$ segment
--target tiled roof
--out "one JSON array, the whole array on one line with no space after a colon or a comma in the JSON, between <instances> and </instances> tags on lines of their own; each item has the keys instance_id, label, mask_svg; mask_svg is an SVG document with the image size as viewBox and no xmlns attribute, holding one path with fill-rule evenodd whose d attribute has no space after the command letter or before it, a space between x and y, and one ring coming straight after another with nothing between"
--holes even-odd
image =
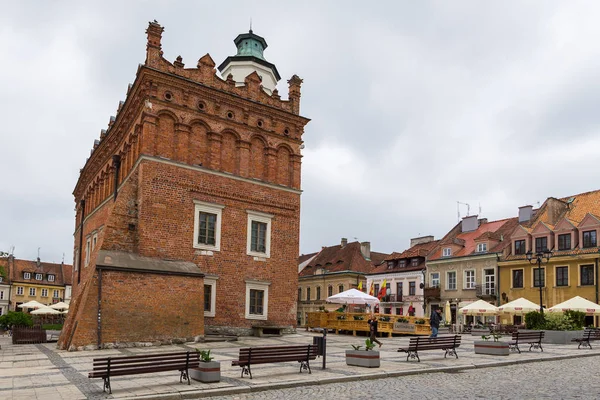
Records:
<instances>
[{"instance_id":1,"label":"tiled roof","mask_svg":"<svg viewBox=\"0 0 600 400\"><path fill-rule=\"evenodd\" d=\"M365 259L361 252L361 243L357 241L348 243L343 247L339 245L328 247L324 247L315 258L310 261L309 265L304 268L299 274L300 277L314 275L317 270L321 268L325 269L329 273L334 272L349 271L365 273L371 272L374 268L373 262ZM376 260L380 258L380 253L375 253L371 252L371 256L375 255ZM386 254L383 258L387 257Z\"/></svg>"},{"instance_id":2,"label":"tiled roof","mask_svg":"<svg viewBox=\"0 0 600 400\"><path fill-rule=\"evenodd\" d=\"M370 255L371 263L376 266L379 265L389 258L390 254L380 253L371 251Z\"/></svg>"},{"instance_id":3,"label":"tiled roof","mask_svg":"<svg viewBox=\"0 0 600 400\"><path fill-rule=\"evenodd\" d=\"M440 242L440 246L437 247L429 257L428 260L448 259L471 255L475 253L477 239L486 238L499 242L488 249L487 253L492 253L499 252L510 245L510 233L514 230L518 223L518 218L515 217L496 221L481 223L476 230L468 232L460 232L461 228L461 223L457 224ZM457 239L463 243L464 247L457 251L450 257L442 257L442 246L450 244L457 243Z\"/></svg>"},{"instance_id":4,"label":"tiled roof","mask_svg":"<svg viewBox=\"0 0 600 400\"><path fill-rule=\"evenodd\" d=\"M304 254L300 255L298 259L298 264L301 264L306 261L318 254L318 252L314 252L316 253Z\"/></svg>"},{"instance_id":5,"label":"tiled roof","mask_svg":"<svg viewBox=\"0 0 600 400\"><path fill-rule=\"evenodd\" d=\"M72 266L68 265L42 262L32 261L28 260L14 259L14 267L11 271L10 281L17 282L52 285L57 286L64 286L66 280L67 284L72 284ZM27 280L23 278L25 272L29 272L32 274L31 279ZM35 280L35 274L42 274L42 280ZM48 275L54 275L55 281L48 281Z\"/></svg>"},{"instance_id":6,"label":"tiled roof","mask_svg":"<svg viewBox=\"0 0 600 400\"><path fill-rule=\"evenodd\" d=\"M394 253L386 258L386 260L399 260L403 259L407 261L404 268L397 265L392 268L388 267L387 263L380 265L374 269L371 273L381 273L406 272L410 271L421 270L425 268L425 258L433 248L437 246L440 240L435 240L430 242L417 244L401 253L394 252ZM411 266L411 259L416 257L423 258L419 260L419 265L415 266Z\"/></svg>"}]
</instances>

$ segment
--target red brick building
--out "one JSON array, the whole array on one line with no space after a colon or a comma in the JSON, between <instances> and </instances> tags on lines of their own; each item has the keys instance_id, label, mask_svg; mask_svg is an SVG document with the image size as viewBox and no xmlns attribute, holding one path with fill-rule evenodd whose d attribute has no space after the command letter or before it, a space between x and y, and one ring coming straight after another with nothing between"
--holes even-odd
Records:
<instances>
[{"instance_id":1,"label":"red brick building","mask_svg":"<svg viewBox=\"0 0 600 400\"><path fill-rule=\"evenodd\" d=\"M251 31L236 38L237 54L226 59L218 68L227 74L225 81L216 74L215 63L208 54L200 58L196 67L186 69L180 56L172 63L163 58L161 48L162 26L152 21L147 30L147 55L115 116L111 118L108 130L103 131L81 173L74 191L77 208L75 230L73 296L69 316L59 341L60 348L76 349L82 346L108 347L116 343L165 342L194 339L208 331L248 334L255 323L294 328L296 314L297 262L299 251L300 188L302 134L308 119L299 115L301 79L294 75L289 81L288 101L281 99L274 85L280 78L275 66L264 59L265 40Z\"/></svg>"}]
</instances>

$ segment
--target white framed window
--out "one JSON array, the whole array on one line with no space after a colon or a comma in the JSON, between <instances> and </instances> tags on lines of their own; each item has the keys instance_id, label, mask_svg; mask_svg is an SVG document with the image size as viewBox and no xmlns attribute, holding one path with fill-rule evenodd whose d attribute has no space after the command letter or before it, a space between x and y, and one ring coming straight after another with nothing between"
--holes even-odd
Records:
<instances>
[{"instance_id":1,"label":"white framed window","mask_svg":"<svg viewBox=\"0 0 600 400\"><path fill-rule=\"evenodd\" d=\"M88 238L86 241L85 256L84 267L87 267L89 264L91 256L91 238Z\"/></svg>"},{"instance_id":2,"label":"white framed window","mask_svg":"<svg viewBox=\"0 0 600 400\"><path fill-rule=\"evenodd\" d=\"M216 289L217 277L204 277L204 317L215 317L216 313Z\"/></svg>"},{"instance_id":3,"label":"white framed window","mask_svg":"<svg viewBox=\"0 0 600 400\"><path fill-rule=\"evenodd\" d=\"M434 272L436 273L431 273L430 276L431 287L440 287L440 273L438 272Z\"/></svg>"},{"instance_id":4,"label":"white framed window","mask_svg":"<svg viewBox=\"0 0 600 400\"><path fill-rule=\"evenodd\" d=\"M270 258L271 232L271 221L274 215L248 210L247 245L247 254L252 256L266 258Z\"/></svg>"},{"instance_id":5,"label":"white framed window","mask_svg":"<svg viewBox=\"0 0 600 400\"><path fill-rule=\"evenodd\" d=\"M487 243L478 243L477 246L477 250L475 250L479 253L483 252L487 252Z\"/></svg>"},{"instance_id":6,"label":"white framed window","mask_svg":"<svg viewBox=\"0 0 600 400\"><path fill-rule=\"evenodd\" d=\"M24 293L24 288L22 287L17 287L17 293L15 294L19 295L23 295Z\"/></svg>"},{"instance_id":7,"label":"white framed window","mask_svg":"<svg viewBox=\"0 0 600 400\"><path fill-rule=\"evenodd\" d=\"M36 273L35 275L35 279L39 281L41 281L43 277L44 276L40 273Z\"/></svg>"},{"instance_id":8,"label":"white framed window","mask_svg":"<svg viewBox=\"0 0 600 400\"><path fill-rule=\"evenodd\" d=\"M36 294L36 288L31 287L30 289L29 287L29 296L35 296Z\"/></svg>"},{"instance_id":9,"label":"white framed window","mask_svg":"<svg viewBox=\"0 0 600 400\"><path fill-rule=\"evenodd\" d=\"M24 275L24 279L31 279L31 273L27 272L25 272Z\"/></svg>"},{"instance_id":10,"label":"white framed window","mask_svg":"<svg viewBox=\"0 0 600 400\"><path fill-rule=\"evenodd\" d=\"M245 318L250 319L267 320L268 316L268 290L270 283L257 281L246 281L246 295Z\"/></svg>"},{"instance_id":11,"label":"white framed window","mask_svg":"<svg viewBox=\"0 0 600 400\"><path fill-rule=\"evenodd\" d=\"M3 278L4 277L0 276L0 283L3 282Z\"/></svg>"},{"instance_id":12,"label":"white framed window","mask_svg":"<svg viewBox=\"0 0 600 400\"><path fill-rule=\"evenodd\" d=\"M92 248L91 246L92 252L95 248L97 243L98 235L97 233L94 233L92 237Z\"/></svg>"},{"instance_id":13,"label":"white framed window","mask_svg":"<svg viewBox=\"0 0 600 400\"><path fill-rule=\"evenodd\" d=\"M50 282L54 282L55 280L55 276L53 274L49 274L48 277L48 281Z\"/></svg>"},{"instance_id":14,"label":"white framed window","mask_svg":"<svg viewBox=\"0 0 600 400\"><path fill-rule=\"evenodd\" d=\"M48 289L41 289L41 296L44 297L48 297Z\"/></svg>"},{"instance_id":15,"label":"white framed window","mask_svg":"<svg viewBox=\"0 0 600 400\"><path fill-rule=\"evenodd\" d=\"M221 222L222 220L222 210L226 207L223 205L203 202L194 200L195 207L194 226L194 232L193 247L199 249L213 251L220 251Z\"/></svg>"},{"instance_id":16,"label":"white framed window","mask_svg":"<svg viewBox=\"0 0 600 400\"><path fill-rule=\"evenodd\" d=\"M450 271L448 272L447 273L447 290L456 290L457 288L456 275L456 271Z\"/></svg>"},{"instance_id":17,"label":"white framed window","mask_svg":"<svg viewBox=\"0 0 600 400\"><path fill-rule=\"evenodd\" d=\"M464 288L467 289L475 289L476 281L475 275L475 271L473 270L467 270L465 271L464 280Z\"/></svg>"},{"instance_id":18,"label":"white framed window","mask_svg":"<svg viewBox=\"0 0 600 400\"><path fill-rule=\"evenodd\" d=\"M449 247L445 248L443 248L443 252L442 256L444 257L448 257L451 256L452 252L451 254L451 248Z\"/></svg>"},{"instance_id":19,"label":"white framed window","mask_svg":"<svg viewBox=\"0 0 600 400\"><path fill-rule=\"evenodd\" d=\"M4 308L2 307L0 307L0 316L4 315L3 314Z\"/></svg>"},{"instance_id":20,"label":"white framed window","mask_svg":"<svg viewBox=\"0 0 600 400\"><path fill-rule=\"evenodd\" d=\"M53 298L59 298L59 290L53 290Z\"/></svg>"}]
</instances>

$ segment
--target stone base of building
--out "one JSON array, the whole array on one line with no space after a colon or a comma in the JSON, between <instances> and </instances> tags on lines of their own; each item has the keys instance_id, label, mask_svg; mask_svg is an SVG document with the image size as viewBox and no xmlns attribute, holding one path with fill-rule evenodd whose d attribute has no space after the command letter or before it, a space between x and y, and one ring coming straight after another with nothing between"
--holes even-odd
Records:
<instances>
[{"instance_id":1,"label":"stone base of building","mask_svg":"<svg viewBox=\"0 0 600 400\"><path fill-rule=\"evenodd\" d=\"M215 335L238 336L254 336L254 329L251 327L247 328L237 327L211 326L207 325L205 327L205 335ZM296 333L296 328L293 326L288 326L280 330L282 334L292 334Z\"/></svg>"},{"instance_id":2,"label":"stone base of building","mask_svg":"<svg viewBox=\"0 0 600 400\"><path fill-rule=\"evenodd\" d=\"M160 340L148 342L127 342L105 343L101 344L101 349L116 349L123 348L146 347L160 346L165 345L182 344L192 342L204 342L204 336L195 336L197 337L181 338L176 338L164 340ZM67 351L85 351L98 350L98 344L90 344L85 346L77 346L79 347L72 346Z\"/></svg>"}]
</instances>

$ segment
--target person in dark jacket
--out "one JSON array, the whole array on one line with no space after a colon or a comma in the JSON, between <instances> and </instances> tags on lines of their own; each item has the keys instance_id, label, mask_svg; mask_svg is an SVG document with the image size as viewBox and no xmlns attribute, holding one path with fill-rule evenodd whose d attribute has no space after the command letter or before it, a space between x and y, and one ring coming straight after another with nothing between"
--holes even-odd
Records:
<instances>
[{"instance_id":1,"label":"person in dark jacket","mask_svg":"<svg viewBox=\"0 0 600 400\"><path fill-rule=\"evenodd\" d=\"M370 330L370 339L371 341L377 343L381 348L382 344L376 337L378 324L377 319L375 315L371 315L371 317L368 321L369 326Z\"/></svg>"},{"instance_id":2,"label":"person in dark jacket","mask_svg":"<svg viewBox=\"0 0 600 400\"><path fill-rule=\"evenodd\" d=\"M441 313L441 309L440 307L436 307L434 311L432 311L430 318L430 325L432 332L432 333L429 338L436 338L438 334L438 330L442 319Z\"/></svg>"}]
</instances>

